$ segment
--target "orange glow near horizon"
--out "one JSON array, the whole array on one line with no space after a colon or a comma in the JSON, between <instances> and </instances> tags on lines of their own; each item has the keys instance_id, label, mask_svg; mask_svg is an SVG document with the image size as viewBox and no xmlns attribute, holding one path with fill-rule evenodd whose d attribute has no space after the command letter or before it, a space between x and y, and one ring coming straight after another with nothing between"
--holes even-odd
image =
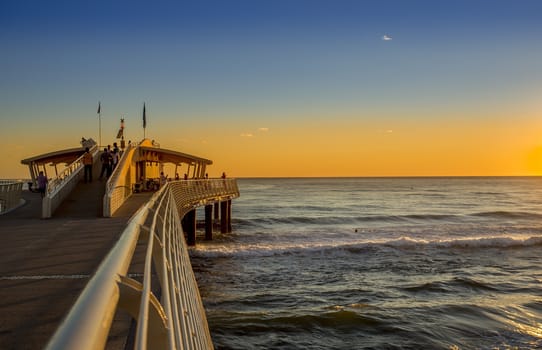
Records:
<instances>
[{"instance_id":1,"label":"orange glow near horizon","mask_svg":"<svg viewBox=\"0 0 542 350\"><path fill-rule=\"evenodd\" d=\"M266 133L248 132L241 134L226 133L221 139L220 134L212 135L205 144L200 145L207 155L212 153L213 169L217 174L224 170L233 176L248 177L393 176L521 176L542 175L542 131L542 123L529 120L470 120L466 118L462 121L446 119L442 121L408 122L395 122L393 126L362 122L336 123L332 121L318 122L306 125L272 125Z\"/></svg>"},{"instance_id":2,"label":"orange glow near horizon","mask_svg":"<svg viewBox=\"0 0 542 350\"><path fill-rule=\"evenodd\" d=\"M194 125L189 133L177 134L175 130L182 129L182 125L156 125L152 136L165 148L179 151L214 160L208 171L210 177L218 177L224 171L231 177L334 177L367 176L525 176L542 175L542 123L539 118L504 118L498 116L492 119L468 118L444 118L433 120L429 118L386 118L366 120L352 118L336 120L320 118L307 123L308 118L293 122L285 121L247 127L248 121L229 124L223 128L213 127L204 123ZM28 169L19 163L21 159L58 149L74 147L78 141L71 142L67 135L50 141L33 137L34 142L10 134L7 138L9 147L2 150L1 178L28 178Z\"/></svg>"}]
</instances>

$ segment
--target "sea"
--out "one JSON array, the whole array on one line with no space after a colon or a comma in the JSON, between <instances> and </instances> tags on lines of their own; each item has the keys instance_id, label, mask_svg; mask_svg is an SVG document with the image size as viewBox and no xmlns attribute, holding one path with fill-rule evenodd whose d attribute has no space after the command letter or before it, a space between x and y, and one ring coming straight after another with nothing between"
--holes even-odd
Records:
<instances>
[{"instance_id":1,"label":"sea","mask_svg":"<svg viewBox=\"0 0 542 350\"><path fill-rule=\"evenodd\" d=\"M238 179L241 197L232 201L233 233L216 235L211 242L198 241L198 245L189 251L205 308L215 349L542 349L542 177L421 177L416 178L302 178Z\"/></svg>"}]
</instances>

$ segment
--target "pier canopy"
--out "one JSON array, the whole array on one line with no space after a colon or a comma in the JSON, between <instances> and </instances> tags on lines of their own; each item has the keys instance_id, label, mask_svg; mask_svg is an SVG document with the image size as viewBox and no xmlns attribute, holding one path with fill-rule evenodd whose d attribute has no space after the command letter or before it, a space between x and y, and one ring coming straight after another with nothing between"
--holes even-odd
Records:
<instances>
[{"instance_id":1,"label":"pier canopy","mask_svg":"<svg viewBox=\"0 0 542 350\"><path fill-rule=\"evenodd\" d=\"M161 148L154 142L146 139L139 144L138 151L135 156L133 161L145 163L148 165L169 163L175 165L175 172L177 172L177 167L180 167L183 163L187 165L187 169L183 169L184 173L190 178L202 178L205 176L206 166L211 165L213 162L207 159L172 150ZM147 173L145 177L148 177L149 172L145 172Z\"/></svg>"},{"instance_id":2,"label":"pier canopy","mask_svg":"<svg viewBox=\"0 0 542 350\"><path fill-rule=\"evenodd\" d=\"M176 151L163 148L157 143L148 139L145 139L138 143L130 143L124 152L120 161L107 182L104 198L104 216L109 217L134 193L159 190L161 183L162 171L168 180L179 179L205 179L207 165L211 165L212 161L207 159ZM174 172L172 175L170 166L174 166Z\"/></svg>"},{"instance_id":3,"label":"pier canopy","mask_svg":"<svg viewBox=\"0 0 542 350\"><path fill-rule=\"evenodd\" d=\"M95 145L95 141L89 139L81 142L82 146L80 147L54 151L52 152L46 153L21 160L21 164L27 165L29 168L30 175L34 184L35 184L39 171L44 171L44 173L48 178L48 166L54 168L55 172L55 176L58 176L59 170L57 166L60 164L66 166L72 163L80 157L85 151L85 146L90 148Z\"/></svg>"}]
</instances>

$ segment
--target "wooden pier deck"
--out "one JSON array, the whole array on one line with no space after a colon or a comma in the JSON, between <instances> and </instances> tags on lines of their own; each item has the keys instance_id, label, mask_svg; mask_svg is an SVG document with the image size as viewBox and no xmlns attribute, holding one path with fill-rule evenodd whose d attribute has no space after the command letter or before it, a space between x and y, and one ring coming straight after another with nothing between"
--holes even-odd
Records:
<instances>
[{"instance_id":1,"label":"wooden pier deck","mask_svg":"<svg viewBox=\"0 0 542 350\"><path fill-rule=\"evenodd\" d=\"M133 195L119 210L113 218L103 218L101 214L105 182L95 180L90 184L79 183L70 196L60 206L51 219L40 219L41 207L40 194L24 191L23 196L26 201L24 206L0 217L0 321L0 349L39 349L43 348L73 304L93 273L118 239L131 215L150 198L150 193ZM126 337L125 326L122 331L117 332L113 329L108 348L123 349ZM141 271L136 257L131 272L135 274ZM118 322L130 322L128 318Z\"/></svg>"}]
</instances>

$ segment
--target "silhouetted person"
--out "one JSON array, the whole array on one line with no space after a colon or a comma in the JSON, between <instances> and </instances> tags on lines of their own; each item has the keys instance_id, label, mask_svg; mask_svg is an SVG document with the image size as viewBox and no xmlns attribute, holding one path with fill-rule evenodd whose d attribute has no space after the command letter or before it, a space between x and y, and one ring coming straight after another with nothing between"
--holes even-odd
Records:
<instances>
[{"instance_id":1,"label":"silhouetted person","mask_svg":"<svg viewBox=\"0 0 542 350\"><path fill-rule=\"evenodd\" d=\"M103 152L100 156L100 160L102 164L102 166L99 179L101 180L105 172L106 177L110 177L109 176L111 172L111 164L112 158L106 147Z\"/></svg>"},{"instance_id":2,"label":"silhouetted person","mask_svg":"<svg viewBox=\"0 0 542 350\"><path fill-rule=\"evenodd\" d=\"M92 182L92 173L93 159L92 155L89 151L89 147L86 147L85 152L83 156L84 172L84 181L85 183L90 182Z\"/></svg>"},{"instance_id":3,"label":"silhouetted person","mask_svg":"<svg viewBox=\"0 0 542 350\"><path fill-rule=\"evenodd\" d=\"M162 173L161 171L160 178L160 187L164 186L167 182L167 175L164 175L163 171Z\"/></svg>"},{"instance_id":4,"label":"silhouetted person","mask_svg":"<svg viewBox=\"0 0 542 350\"><path fill-rule=\"evenodd\" d=\"M40 171L38 176L37 178L38 190L42 198L45 196L46 189L48 181L47 177L45 176L43 171Z\"/></svg>"},{"instance_id":5,"label":"silhouetted person","mask_svg":"<svg viewBox=\"0 0 542 350\"><path fill-rule=\"evenodd\" d=\"M110 153L112 157L112 163L111 168L112 170L115 169L119 161L119 149L117 148L113 148L112 152Z\"/></svg>"}]
</instances>

